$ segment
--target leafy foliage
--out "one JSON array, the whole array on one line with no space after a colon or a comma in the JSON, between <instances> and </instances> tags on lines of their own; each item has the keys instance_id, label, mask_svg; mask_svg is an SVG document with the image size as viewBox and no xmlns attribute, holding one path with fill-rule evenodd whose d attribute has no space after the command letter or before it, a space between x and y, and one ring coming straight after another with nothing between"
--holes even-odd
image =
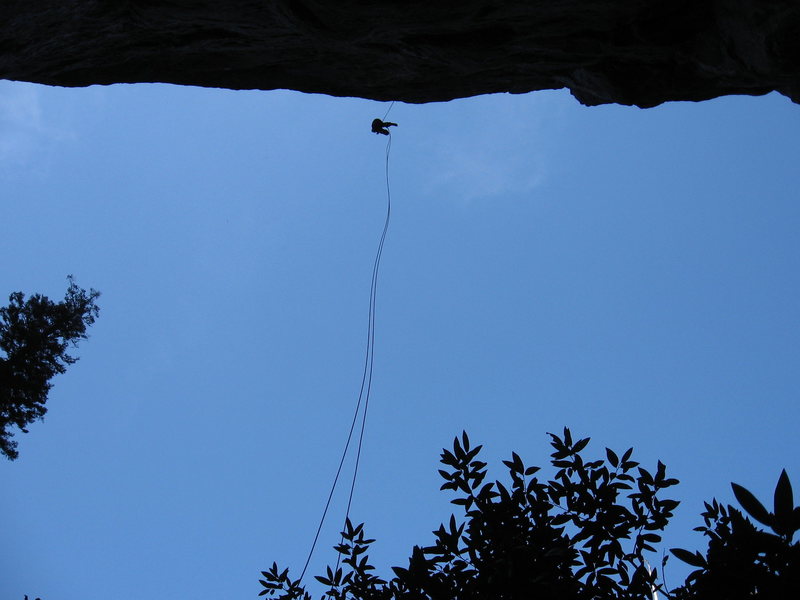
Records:
<instances>
[{"instance_id":1,"label":"leafy foliage","mask_svg":"<svg viewBox=\"0 0 800 600\"><path fill-rule=\"evenodd\" d=\"M64 300L56 303L45 296L35 294L26 300L22 292L12 293L9 298L9 305L0 309L0 347L7 357L0 359L0 452L12 461L18 457L17 442L11 439L14 434L8 429L14 425L27 434L26 426L37 419L42 419L46 411L45 405L53 376L65 372L67 365L75 363L78 359L67 354L68 347L87 337L86 330L97 318L100 309L94 304L100 293L92 289L88 293L68 277L69 284Z\"/></svg>"},{"instance_id":2,"label":"leafy foliage","mask_svg":"<svg viewBox=\"0 0 800 600\"><path fill-rule=\"evenodd\" d=\"M606 448L606 459L587 461L581 455L590 438L574 440L566 427L561 437L551 433L552 463L558 472L549 482L537 478L539 467L527 467L515 452L504 464L509 469L510 483L486 482L486 463L477 459L482 446L471 447L467 433L454 440L452 451L444 450L441 456L443 488L458 494L451 502L463 510L463 521L453 516L436 530L434 545L414 548L407 568L394 567L395 577L388 581L375 576L367 554L372 540L364 538L363 525L345 524L342 543L336 547L344 567L329 568L318 580L330 588L322 597L337 600L432 599L499 600L523 597L550 599L649 598L657 588L658 571L650 569L643 554L653 549L679 502L658 497L659 492L679 482L666 476L666 468L660 461L653 473L632 460L632 448L620 455ZM280 600L311 599L300 580L293 580L275 564L263 574L261 595Z\"/></svg>"},{"instance_id":3,"label":"leafy foliage","mask_svg":"<svg viewBox=\"0 0 800 600\"><path fill-rule=\"evenodd\" d=\"M704 526L695 528L710 539L706 556L678 548L670 550L676 557L699 569L691 573L683 586L675 591L674 597L680 600L698 599L709 600L740 600L762 598L800 598L800 542L792 543L794 535L800 528L800 507L794 507L793 492L787 473L783 469L775 489L772 513L750 492L739 484L731 483L736 499L751 518L771 529L772 533L759 529L735 507L720 505L715 499L710 503L705 503Z\"/></svg>"}]
</instances>

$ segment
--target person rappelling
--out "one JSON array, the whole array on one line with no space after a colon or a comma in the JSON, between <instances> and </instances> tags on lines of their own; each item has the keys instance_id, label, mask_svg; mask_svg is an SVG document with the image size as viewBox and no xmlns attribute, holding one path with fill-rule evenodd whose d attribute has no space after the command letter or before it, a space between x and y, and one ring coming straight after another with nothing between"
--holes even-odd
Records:
<instances>
[{"instance_id":1,"label":"person rappelling","mask_svg":"<svg viewBox=\"0 0 800 600\"><path fill-rule=\"evenodd\" d=\"M378 118L377 118L372 121L372 125L371 129L373 133L385 135L390 135L389 127L393 126L397 126L397 124L392 122L385 122Z\"/></svg>"}]
</instances>

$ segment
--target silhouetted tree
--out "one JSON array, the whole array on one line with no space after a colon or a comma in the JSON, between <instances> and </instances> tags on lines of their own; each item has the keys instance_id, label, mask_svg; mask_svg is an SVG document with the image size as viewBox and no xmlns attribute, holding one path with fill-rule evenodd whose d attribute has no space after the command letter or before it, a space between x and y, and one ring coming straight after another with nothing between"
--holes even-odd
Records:
<instances>
[{"instance_id":1,"label":"silhouetted tree","mask_svg":"<svg viewBox=\"0 0 800 600\"><path fill-rule=\"evenodd\" d=\"M736 508L705 502L704 526L696 528L710 538L706 555L677 548L670 550L676 557L698 569L688 576L683 586L669 592L658 580L658 572L647 563L645 552L652 551L678 502L657 497L660 491L679 482L668 477L661 461L653 473L631 460L632 448L620 455L607 448L605 460L586 461L580 456L590 439L573 440L568 428L561 437L551 434L552 464L559 470L551 481L537 479L538 467L526 467L516 452L505 464L510 474L510 486L497 481L485 483L486 463L477 459L481 446L471 448L466 432L454 440L453 450L441 453L443 488L459 494L451 502L464 508L464 520L452 516L434 532L435 542L428 547L414 547L407 568L396 567L390 581L375 575L367 553L374 540L365 538L364 527L347 521L337 551L340 561L316 579L329 588L321 597L330 600L628 600L655 600L656 596L677 600L780 600L800 597L800 543L791 541L800 527L800 506L795 508L789 476L783 470L775 490L773 512L768 511L746 488L732 483L736 499L753 519L771 529L771 533L759 529ZM280 600L311 599L300 579L294 580L275 563L263 574L261 595ZM662 570L668 558L665 554L661 562Z\"/></svg>"},{"instance_id":2,"label":"silhouetted tree","mask_svg":"<svg viewBox=\"0 0 800 600\"><path fill-rule=\"evenodd\" d=\"M501 600L523 598L585 600L650 598L659 587L657 570L650 568L643 554L653 550L678 501L658 498L658 492L679 482L666 476L665 466L660 462L652 473L631 459L632 448L619 455L607 448L605 459L586 461L580 456L590 438L575 441L566 427L562 437L551 434L552 464L559 470L551 481L537 479L538 467L526 467L516 453L504 463L509 470L511 483L485 482L487 464L477 459L481 446L471 448L466 432L454 440L453 451L443 450L441 461L446 468L439 471L446 482L441 487L459 494L450 502L463 508L464 521L453 516L435 531L434 545L414 548L407 568L394 567L395 577L388 581L374 575L367 555L372 539L365 539L363 525L345 524L342 543L336 547L344 567L330 567L317 580L330 588L322 597L337 600L418 600ZM263 574L261 595L286 600L310 597L300 580L293 580L275 564Z\"/></svg>"},{"instance_id":3,"label":"silhouetted tree","mask_svg":"<svg viewBox=\"0 0 800 600\"><path fill-rule=\"evenodd\" d=\"M734 494L742 507L754 520L769 527L773 534L758 528L735 507L719 505L715 498L711 503L705 503L704 525L695 529L710 538L706 555L677 548L670 550L675 556L698 569L689 575L684 586L674 591L674 598L681 600L735 600L800 598L800 542L792 543L794 535L800 528L800 507L794 507L792 487L785 469L781 474L774 492L773 511L768 511L754 495L740 485L732 484Z\"/></svg>"},{"instance_id":4,"label":"silhouetted tree","mask_svg":"<svg viewBox=\"0 0 800 600\"><path fill-rule=\"evenodd\" d=\"M46 413L45 405L53 376L65 372L67 365L75 363L78 359L67 354L68 347L87 337L86 330L97 318L100 309L94 304L100 293L92 289L88 292L77 286L70 275L68 288L64 300L57 303L37 293L26 300L22 292L12 293L9 298L9 305L0 309L0 348L5 354L5 358L0 358L0 452L12 461L18 457L17 442L11 439L14 434L10 429L14 425L27 434L26 426Z\"/></svg>"}]
</instances>

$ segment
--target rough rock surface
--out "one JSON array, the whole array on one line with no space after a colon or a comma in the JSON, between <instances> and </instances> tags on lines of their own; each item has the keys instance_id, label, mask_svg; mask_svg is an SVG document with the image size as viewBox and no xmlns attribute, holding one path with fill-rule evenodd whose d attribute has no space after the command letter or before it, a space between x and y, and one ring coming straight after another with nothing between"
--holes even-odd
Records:
<instances>
[{"instance_id":1,"label":"rough rock surface","mask_svg":"<svg viewBox=\"0 0 800 600\"><path fill-rule=\"evenodd\" d=\"M568 87L583 104L621 103L647 107L671 100L701 100L727 94L761 94L776 90L800 103L800 2L794 0L155 0L1 0L0 5L0 78L64 86L133 82L160 82L241 89L290 89L334 95L423 103L496 92L521 92Z\"/></svg>"}]
</instances>

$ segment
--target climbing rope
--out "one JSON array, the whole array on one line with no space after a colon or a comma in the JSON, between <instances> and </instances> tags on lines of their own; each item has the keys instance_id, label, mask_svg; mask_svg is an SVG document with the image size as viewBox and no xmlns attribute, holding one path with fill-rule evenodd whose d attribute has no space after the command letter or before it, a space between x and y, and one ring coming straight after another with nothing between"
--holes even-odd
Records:
<instances>
[{"instance_id":1,"label":"climbing rope","mask_svg":"<svg viewBox=\"0 0 800 600\"><path fill-rule=\"evenodd\" d=\"M370 316L368 352L369 362L365 400L354 469L345 517L345 524L348 520L359 466L372 382L374 355L375 321L378 274L385 240L391 216L391 196L389 182L389 156L391 148L391 134L389 134L386 147L385 170L387 197L387 208L384 225L374 263L371 286L370 301Z\"/></svg>"},{"instance_id":2,"label":"climbing rope","mask_svg":"<svg viewBox=\"0 0 800 600\"><path fill-rule=\"evenodd\" d=\"M385 114L384 115L381 120L384 121L385 121L388 116L389 113L392 109L395 103L395 101L392 101L389 106ZM388 175L387 178L388 180Z\"/></svg>"},{"instance_id":3,"label":"climbing rope","mask_svg":"<svg viewBox=\"0 0 800 600\"><path fill-rule=\"evenodd\" d=\"M386 129L387 141L385 156L385 174L387 198L387 206L384 224L377 250L374 258L370 289L367 339L364 366L358 399L346 441L327 500L299 580L302 581L314 552L338 482L350 445L363 401L364 406L361 421L354 468L349 493L344 523L348 522L361 457L367 414L371 392L374 363L375 324L378 276L380 264L391 215L391 197L389 181L389 159L392 139L388 129ZM394 105L393 101L380 121L385 120ZM341 555L337 555L337 570Z\"/></svg>"}]
</instances>

